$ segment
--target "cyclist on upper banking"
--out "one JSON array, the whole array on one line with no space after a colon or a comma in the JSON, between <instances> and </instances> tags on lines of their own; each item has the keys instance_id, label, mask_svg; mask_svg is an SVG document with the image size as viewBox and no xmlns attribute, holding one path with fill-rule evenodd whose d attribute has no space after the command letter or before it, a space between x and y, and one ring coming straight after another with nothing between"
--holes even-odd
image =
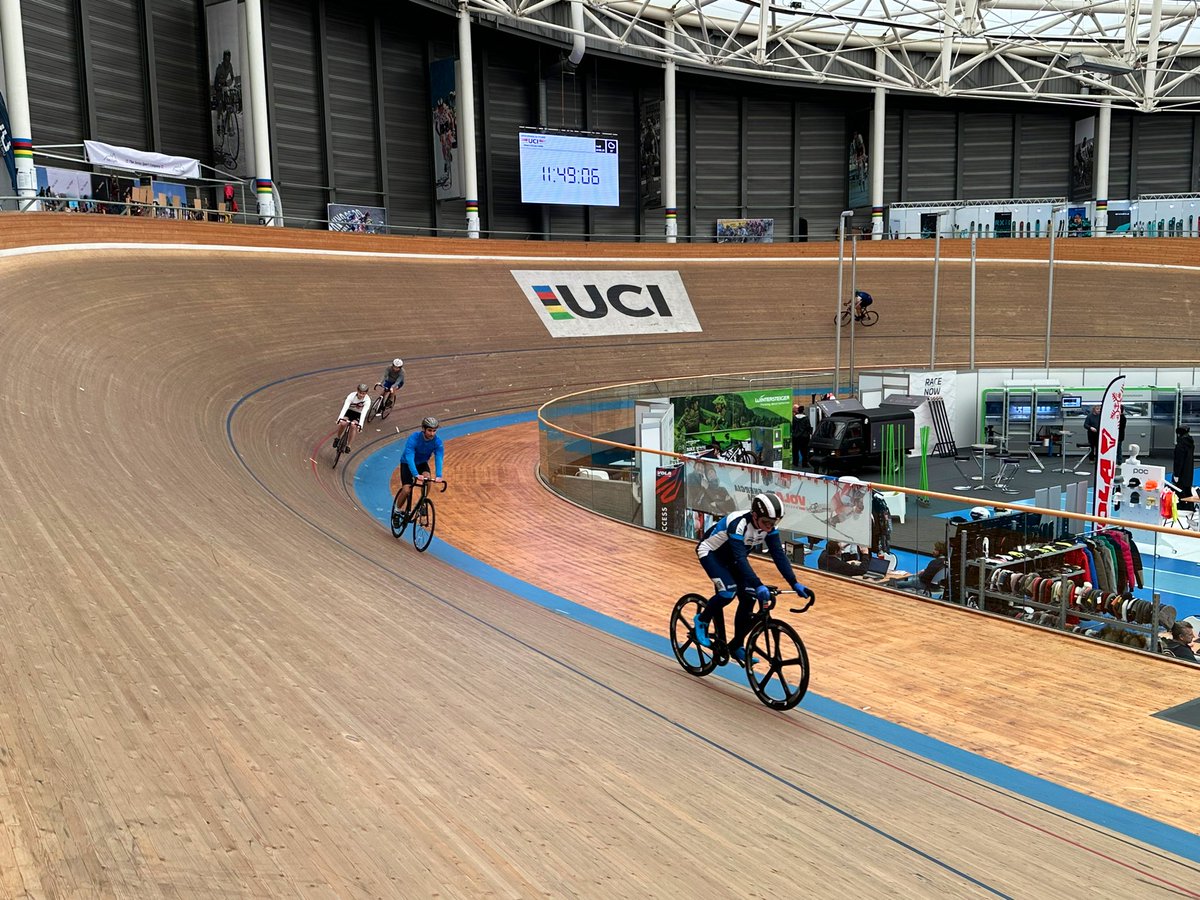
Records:
<instances>
[{"instance_id":1,"label":"cyclist on upper banking","mask_svg":"<svg viewBox=\"0 0 1200 900\"><path fill-rule=\"evenodd\" d=\"M714 523L695 547L700 563L712 581L716 592L693 621L696 639L701 646L711 647L708 625L738 594L734 633L728 644L731 656L745 664L745 652L742 644L749 629L756 601L766 604L771 601L770 589L764 586L749 563L748 551L765 544L781 576L801 596L808 594L808 589L798 581L783 548L777 525L783 515L783 503L776 493L760 493L754 497L750 509L732 512Z\"/></svg>"},{"instance_id":2,"label":"cyclist on upper banking","mask_svg":"<svg viewBox=\"0 0 1200 900\"><path fill-rule=\"evenodd\" d=\"M386 368L380 381L376 385L394 396L404 384L403 360L400 358L395 358L390 366Z\"/></svg>"},{"instance_id":3,"label":"cyclist on upper banking","mask_svg":"<svg viewBox=\"0 0 1200 900\"><path fill-rule=\"evenodd\" d=\"M859 290L855 292L855 317L861 318L865 310L873 304L873 297L867 292Z\"/></svg>"},{"instance_id":4,"label":"cyclist on upper banking","mask_svg":"<svg viewBox=\"0 0 1200 900\"><path fill-rule=\"evenodd\" d=\"M396 506L401 509L407 506L414 482L428 480L430 471L429 460L432 455L435 462L434 473L436 482L443 482L443 471L444 445L437 433L440 424L436 418L428 416L422 420L421 429L411 434L406 441L401 462L401 478L402 486L396 500Z\"/></svg>"}]
</instances>

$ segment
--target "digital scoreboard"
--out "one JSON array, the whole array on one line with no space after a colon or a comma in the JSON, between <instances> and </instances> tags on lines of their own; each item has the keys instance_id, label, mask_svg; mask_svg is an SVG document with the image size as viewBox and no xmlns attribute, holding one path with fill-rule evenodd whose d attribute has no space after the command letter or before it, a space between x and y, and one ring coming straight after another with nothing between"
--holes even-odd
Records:
<instances>
[{"instance_id":1,"label":"digital scoreboard","mask_svg":"<svg viewBox=\"0 0 1200 900\"><path fill-rule=\"evenodd\" d=\"M618 140L615 136L590 133L554 133L534 131L519 131L521 186L521 202L528 203L592 206L619 206L618 175Z\"/></svg>"}]
</instances>

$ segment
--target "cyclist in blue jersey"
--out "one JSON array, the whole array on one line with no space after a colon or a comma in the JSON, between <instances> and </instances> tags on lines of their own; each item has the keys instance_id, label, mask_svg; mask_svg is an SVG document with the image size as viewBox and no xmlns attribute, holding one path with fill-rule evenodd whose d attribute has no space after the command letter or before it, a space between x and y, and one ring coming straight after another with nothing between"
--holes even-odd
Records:
<instances>
[{"instance_id":1,"label":"cyclist in blue jersey","mask_svg":"<svg viewBox=\"0 0 1200 900\"><path fill-rule=\"evenodd\" d=\"M732 512L711 525L697 545L696 551L702 566L714 585L715 593L693 621L696 640L702 647L712 646L707 626L733 600L736 591L738 598L734 634L728 645L731 655L744 665L745 653L742 643L748 630L756 601L767 605L773 600L770 591L758 578L749 562L748 552L765 544L781 576L799 595L812 597L812 592L798 581L786 555L776 526L784 514L782 501L776 493L756 494L749 509Z\"/></svg>"},{"instance_id":2,"label":"cyclist in blue jersey","mask_svg":"<svg viewBox=\"0 0 1200 900\"><path fill-rule=\"evenodd\" d=\"M407 507L413 484L419 481L424 481L430 477L430 458L434 458L434 481L443 482L443 467L444 447L442 439L436 435L440 424L436 418L429 416L422 420L421 429L410 435L405 444L400 469L402 486L396 498L396 507L401 508Z\"/></svg>"},{"instance_id":3,"label":"cyclist in blue jersey","mask_svg":"<svg viewBox=\"0 0 1200 900\"><path fill-rule=\"evenodd\" d=\"M872 295L865 291L860 290L855 292L855 316L860 319L867 308L873 304L873 299Z\"/></svg>"}]
</instances>

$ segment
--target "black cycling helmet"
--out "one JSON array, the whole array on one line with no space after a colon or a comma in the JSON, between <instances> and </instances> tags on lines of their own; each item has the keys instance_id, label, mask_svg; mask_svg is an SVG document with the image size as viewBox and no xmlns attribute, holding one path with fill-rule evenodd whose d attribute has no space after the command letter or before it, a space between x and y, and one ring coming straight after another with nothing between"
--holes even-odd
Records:
<instances>
[{"instance_id":1,"label":"black cycling helmet","mask_svg":"<svg viewBox=\"0 0 1200 900\"><path fill-rule=\"evenodd\" d=\"M783 505L779 495L768 492L756 495L752 500L751 510L755 517L772 519L777 521L783 517Z\"/></svg>"},{"instance_id":2,"label":"black cycling helmet","mask_svg":"<svg viewBox=\"0 0 1200 900\"><path fill-rule=\"evenodd\" d=\"M437 418L430 416L428 416L422 419L421 425L423 429L430 429L437 430L440 424Z\"/></svg>"}]
</instances>

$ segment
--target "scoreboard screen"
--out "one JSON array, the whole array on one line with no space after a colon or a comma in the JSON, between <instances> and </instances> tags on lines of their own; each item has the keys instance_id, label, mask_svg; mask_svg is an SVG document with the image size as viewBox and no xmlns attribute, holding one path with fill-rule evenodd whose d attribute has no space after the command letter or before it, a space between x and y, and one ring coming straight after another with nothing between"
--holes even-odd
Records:
<instances>
[{"instance_id":1,"label":"scoreboard screen","mask_svg":"<svg viewBox=\"0 0 1200 900\"><path fill-rule=\"evenodd\" d=\"M522 202L565 205L618 206L618 140L615 136L584 133L561 134L532 131L520 131L519 138Z\"/></svg>"}]
</instances>

